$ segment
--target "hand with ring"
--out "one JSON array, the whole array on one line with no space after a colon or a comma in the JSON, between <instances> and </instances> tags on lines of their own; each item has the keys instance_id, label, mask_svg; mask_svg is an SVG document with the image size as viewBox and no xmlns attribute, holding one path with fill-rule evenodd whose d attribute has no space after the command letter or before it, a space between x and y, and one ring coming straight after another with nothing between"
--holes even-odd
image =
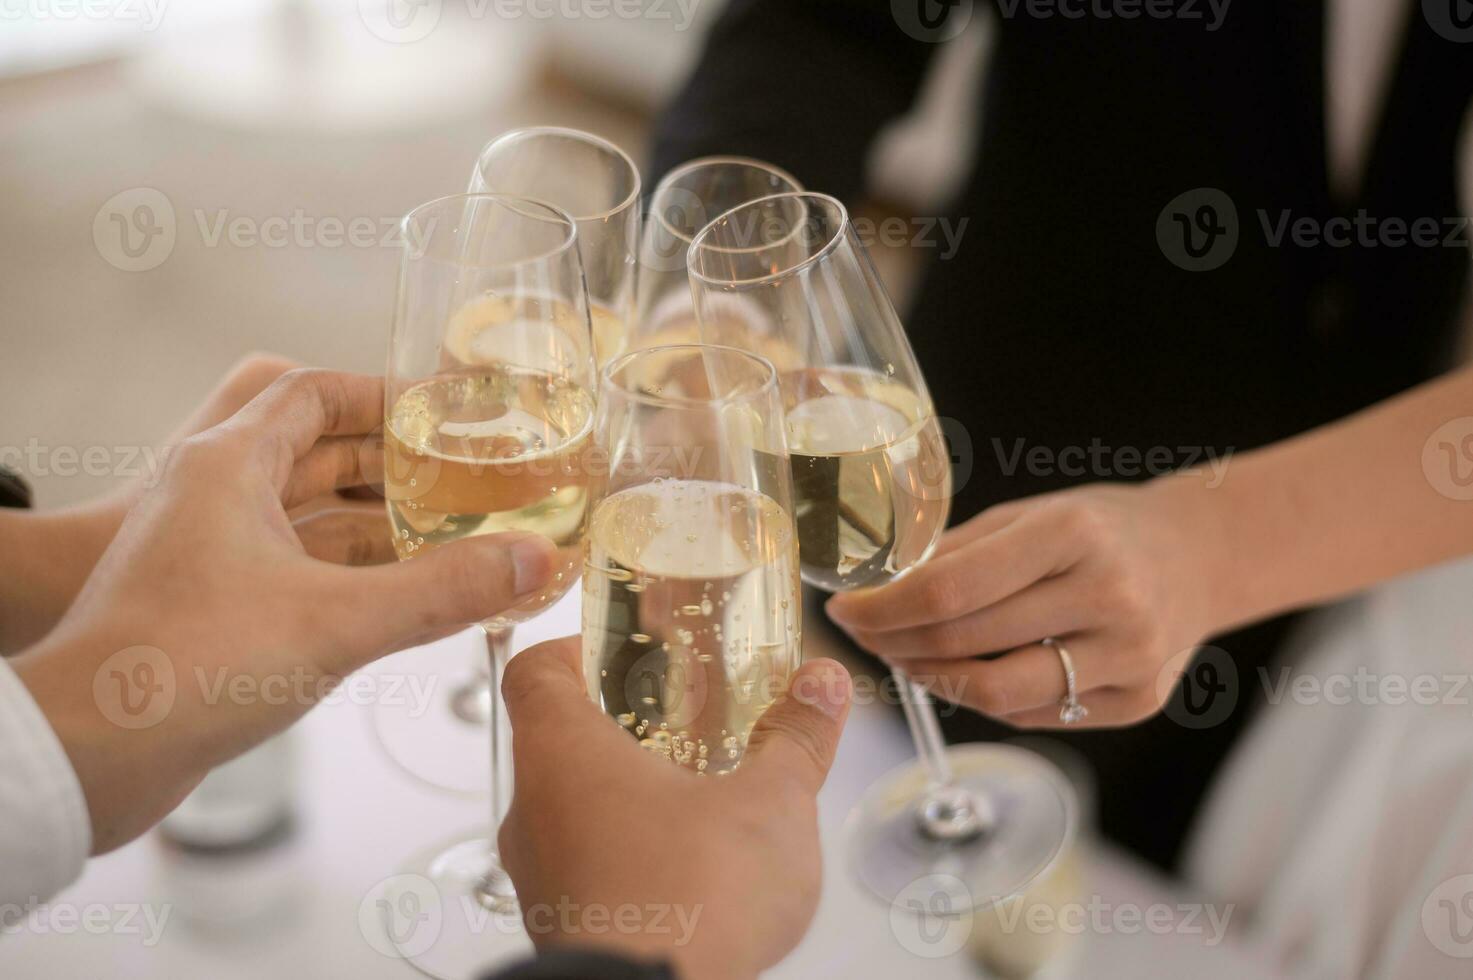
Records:
<instances>
[{"instance_id":1,"label":"hand with ring","mask_svg":"<svg viewBox=\"0 0 1473 980\"><path fill-rule=\"evenodd\" d=\"M885 586L837 595L828 601L827 612L860 646L932 687L932 692L1022 728L1050 728L1065 725L1122 726L1159 712L1173 685L1158 682L1176 655L1193 648L1217 625L1209 601L1214 593L1205 575L1207 558L1218 548L1200 487L1185 479L1168 477L1144 485L1094 485L1001 504L946 533L930 561Z\"/></svg>"}]
</instances>

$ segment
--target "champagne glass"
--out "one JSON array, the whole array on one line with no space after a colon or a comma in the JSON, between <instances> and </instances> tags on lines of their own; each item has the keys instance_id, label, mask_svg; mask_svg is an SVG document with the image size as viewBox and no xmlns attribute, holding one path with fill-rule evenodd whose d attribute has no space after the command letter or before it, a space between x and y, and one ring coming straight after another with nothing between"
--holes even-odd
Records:
<instances>
[{"instance_id":1,"label":"champagne glass","mask_svg":"<svg viewBox=\"0 0 1473 980\"><path fill-rule=\"evenodd\" d=\"M630 346L643 347L698 342L702 336L695 320L686 262L690 241L710 220L741 204L770 195L803 189L792 175L768 163L743 157L719 156L691 160L670 171L654 188L641 237L635 323L630 332ZM769 356L782 371L782 350L764 348L760 337L745 338L737 335L730 344ZM717 331L707 330L707 341L724 342Z\"/></svg>"},{"instance_id":2,"label":"champagne glass","mask_svg":"<svg viewBox=\"0 0 1473 980\"><path fill-rule=\"evenodd\" d=\"M490 141L478 155L469 184L469 192L505 193L543 200L571 214L578 229L578 252L584 267L598 362L600 366L622 349L633 308L640 220L640 175L626 152L601 137L571 129L538 127L510 131ZM382 748L401 769L430 786L467 796L485 792L477 768L457 764L463 757L484 751L484 727L492 712L493 689L482 659L478 658L449 692L448 711L413 717L403 705L382 703L374 707L373 724ZM474 364L496 354L502 334L478 330L478 321L471 320L445 335L444 357L459 363ZM439 660L421 661L422 669L440 670Z\"/></svg>"},{"instance_id":3,"label":"champagne glass","mask_svg":"<svg viewBox=\"0 0 1473 980\"><path fill-rule=\"evenodd\" d=\"M595 375L588 308L574 222L566 212L535 200L491 193L447 197L419 207L403 220L404 253L386 377L385 490L397 554L402 561L465 537L508 531L537 532L558 547L553 577L543 591L483 623L493 686L510 653L511 628L560 599L578 579L587 514L589 470L585 458L592 431ZM491 701L491 823L486 832L423 855L410 869L434 882L445 908L439 939L428 947L400 947L419 968L437 977L468 978L484 968L498 938L524 946L513 888L496 852L496 831L508 802L509 730L495 697ZM469 362L456 352L456 339L469 331L484 339ZM490 912L494 928L465 914L470 902ZM419 896L389 895L391 909L415 905Z\"/></svg>"},{"instance_id":4,"label":"champagne glass","mask_svg":"<svg viewBox=\"0 0 1473 980\"><path fill-rule=\"evenodd\" d=\"M901 323L840 201L820 194L782 193L736 207L701 230L690 245L688 265L696 312L701 324L738 319L755 335L782 338L801 365L780 376L804 581L834 592L877 586L904 575L930 557L946 525L951 495L950 458L925 384ZM862 881L885 900L904 903L917 887L928 900L941 893L952 911L986 906L1016 894L1053 863L1066 844L1074 805L1071 789L1057 769L1040 757L1004 745L945 749L927 688L897 669L894 677L920 760L890 772L869 789L846 826L846 847Z\"/></svg>"},{"instance_id":5,"label":"champagne glass","mask_svg":"<svg viewBox=\"0 0 1473 980\"><path fill-rule=\"evenodd\" d=\"M600 368L625 349L628 327L633 321L636 273L635 257L640 237L642 179L630 156L612 142L590 133L560 127L535 127L509 131L486 144L477 159L468 190L518 194L546 201L570 213L578 225L579 247L586 275L597 358Z\"/></svg>"},{"instance_id":6,"label":"champagne glass","mask_svg":"<svg viewBox=\"0 0 1473 980\"><path fill-rule=\"evenodd\" d=\"M801 607L797 541L775 370L762 357L724 346L674 345L636 350L613 361L602 375L594 437L598 455L607 459L607 473L595 480L595 502L586 544L583 595L583 664L590 696L645 748L701 775L725 775L739 765L755 720L784 689L801 660Z\"/></svg>"}]
</instances>

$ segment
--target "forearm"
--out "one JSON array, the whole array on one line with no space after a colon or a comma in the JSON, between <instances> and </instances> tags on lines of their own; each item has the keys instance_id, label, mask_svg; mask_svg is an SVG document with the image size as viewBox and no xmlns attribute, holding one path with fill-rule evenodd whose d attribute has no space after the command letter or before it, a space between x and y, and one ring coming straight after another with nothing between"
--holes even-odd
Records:
<instances>
[{"instance_id":1,"label":"forearm","mask_svg":"<svg viewBox=\"0 0 1473 980\"><path fill-rule=\"evenodd\" d=\"M1160 481L1165 497L1197 523L1207 543L1202 554L1214 567L1210 575L1214 625L1221 629L1345 595L1397 575L1473 552L1473 486L1463 493L1452 477L1458 467L1473 468L1473 456L1463 446L1463 432L1473 434L1473 370L1463 370L1415 389L1354 416L1230 461L1221 485L1211 490L1179 476ZM1466 431L1438 432L1447 422L1470 417Z\"/></svg>"},{"instance_id":2,"label":"forearm","mask_svg":"<svg viewBox=\"0 0 1473 980\"><path fill-rule=\"evenodd\" d=\"M197 707L191 702L189 686L158 662L162 654L150 645L158 640L145 629L73 628L70 622L10 662L60 741L84 794L91 825L92 854L105 853L133 839L170 811L216 760L202 738Z\"/></svg>"},{"instance_id":3,"label":"forearm","mask_svg":"<svg viewBox=\"0 0 1473 980\"><path fill-rule=\"evenodd\" d=\"M119 502L110 499L59 512L43 513L15 510L0 510L0 551L6 563L6 574L0 587L0 654L12 653L33 644L51 630L64 614L116 532L121 516Z\"/></svg>"}]
</instances>

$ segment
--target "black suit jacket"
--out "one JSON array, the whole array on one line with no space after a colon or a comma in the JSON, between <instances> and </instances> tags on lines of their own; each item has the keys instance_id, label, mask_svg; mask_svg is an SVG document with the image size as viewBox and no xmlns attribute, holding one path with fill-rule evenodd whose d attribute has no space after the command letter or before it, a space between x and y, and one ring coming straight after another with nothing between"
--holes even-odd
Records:
<instances>
[{"instance_id":1,"label":"black suit jacket","mask_svg":"<svg viewBox=\"0 0 1473 980\"><path fill-rule=\"evenodd\" d=\"M979 150L969 178L946 217L969 219L958 253L948 260L929 250L923 283L906 322L940 414L963 422L971 441L970 473L954 504L955 522L1003 500L1096 479L1144 476L1131 454L1163 447L1177 465L1206 446L1221 454L1275 441L1383 398L1445 367L1467 280L1469 248L1460 247L1299 246L1271 235L1286 217L1324 223L1362 211L1375 218L1457 220L1454 150L1473 87L1473 45L1442 37L1412 2L1358 199L1335 200L1326 179L1325 13L1321 3L1235 0L1216 30L1184 19L1029 18L1022 3L1000 21L981 106ZM909 108L936 47L901 30L889 0L733 0L713 28L697 68L658 126L655 175L685 159L713 153L745 154L777 162L808 186L853 202L861 195L867 150L880 127ZM1212 773L1264 693L1257 669L1270 661L1285 627L1280 620L1216 641L1233 659L1238 680L1214 707L1220 675L1161 717L1131 729L1066 736L1098 769L1102 829L1156 863L1171 866ZM1203 188L1222 192L1236 211L1237 244L1226 261L1210 271L1184 271L1167 257L1188 243L1158 240L1157 227L1200 234L1197 210ZM1008 730L965 712L946 722L952 739L996 737ZM1029 467L1025 453L1038 447L1052 463ZM1101 446L1080 470L1078 450Z\"/></svg>"}]
</instances>

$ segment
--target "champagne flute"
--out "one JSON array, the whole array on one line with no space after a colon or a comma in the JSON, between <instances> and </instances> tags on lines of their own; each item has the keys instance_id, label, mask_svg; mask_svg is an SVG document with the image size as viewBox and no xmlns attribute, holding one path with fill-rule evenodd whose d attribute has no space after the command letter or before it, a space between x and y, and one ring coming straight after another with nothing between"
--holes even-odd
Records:
<instances>
[{"instance_id":1,"label":"champagne flute","mask_svg":"<svg viewBox=\"0 0 1473 980\"><path fill-rule=\"evenodd\" d=\"M583 663L590 696L645 748L701 775L725 775L739 765L755 720L784 689L801 660L801 605L797 540L775 369L751 353L719 346L677 345L636 350L611 362L602 375L594 439L608 472L595 480L595 502L586 544L583 595Z\"/></svg>"},{"instance_id":2,"label":"champagne flute","mask_svg":"<svg viewBox=\"0 0 1473 980\"><path fill-rule=\"evenodd\" d=\"M840 201L825 195L789 192L741 205L705 226L689 246L688 267L696 312L701 324L745 318L754 334L779 337L792 347L800 366L781 377L803 580L833 592L878 586L905 574L930 557L945 527L951 498L950 460L932 403L902 325ZM1008 746L988 745L946 749L927 689L897 669L894 677L920 760L890 772L870 788L846 825L846 847L862 881L883 899L902 902L919 886L927 898L943 894L951 911L983 907L1016 894L1050 866L1066 845L1074 804L1071 788L1054 767L1042 758Z\"/></svg>"},{"instance_id":3,"label":"champagne flute","mask_svg":"<svg viewBox=\"0 0 1473 980\"><path fill-rule=\"evenodd\" d=\"M699 342L702 338L693 311L686 261L690 240L712 219L741 204L770 195L803 189L796 179L776 166L757 160L727 155L690 160L668 172L652 193L641 239L634 326L630 331L631 348ZM763 338L734 336L729 344L766 355L780 371L786 368L782 350L773 345L764 349ZM707 342L726 342L717 331L707 330Z\"/></svg>"},{"instance_id":4,"label":"champagne flute","mask_svg":"<svg viewBox=\"0 0 1473 980\"><path fill-rule=\"evenodd\" d=\"M585 457L592 431L594 369L588 306L573 219L564 211L532 199L494 194L451 196L420 206L403 220L404 252L386 376L385 490L397 553L401 561L468 536L525 530L549 537L559 551L552 578L545 590L483 623L493 685L510 653L511 628L562 598L578 578L587 513L589 473ZM424 855L410 870L433 881L447 909L437 943L402 949L421 970L438 977L469 978L485 967L496 938L525 947L514 892L496 851L496 832L508 802L510 733L496 697L491 700L491 824L487 832ZM446 353L466 331L484 338L472 363ZM477 931L465 912L468 900L491 912L498 925ZM413 905L419 898L390 894L391 909L401 899Z\"/></svg>"},{"instance_id":5,"label":"champagne flute","mask_svg":"<svg viewBox=\"0 0 1473 980\"><path fill-rule=\"evenodd\" d=\"M637 249L641 234L641 176L628 154L608 140L590 133L559 127L534 127L508 131L490 142L479 153L468 190L518 194L546 201L570 213L578 226L579 248L587 281L596 352L600 368L624 350L634 310Z\"/></svg>"},{"instance_id":6,"label":"champagne flute","mask_svg":"<svg viewBox=\"0 0 1473 980\"><path fill-rule=\"evenodd\" d=\"M571 214L578 229L578 249L584 268L598 360L600 366L622 349L633 308L640 220L640 175L628 155L613 143L588 133L553 126L512 130L490 141L479 153L469 183L469 191L512 194L542 200ZM402 705L380 704L374 707L373 724L382 748L402 770L436 788L471 796L485 789L474 768L456 764L461 758L482 750L495 692L480 657L450 692L448 710L415 717ZM449 361L471 365L496 355L501 333L480 331L478 321L467 320L445 335L444 356Z\"/></svg>"}]
</instances>

